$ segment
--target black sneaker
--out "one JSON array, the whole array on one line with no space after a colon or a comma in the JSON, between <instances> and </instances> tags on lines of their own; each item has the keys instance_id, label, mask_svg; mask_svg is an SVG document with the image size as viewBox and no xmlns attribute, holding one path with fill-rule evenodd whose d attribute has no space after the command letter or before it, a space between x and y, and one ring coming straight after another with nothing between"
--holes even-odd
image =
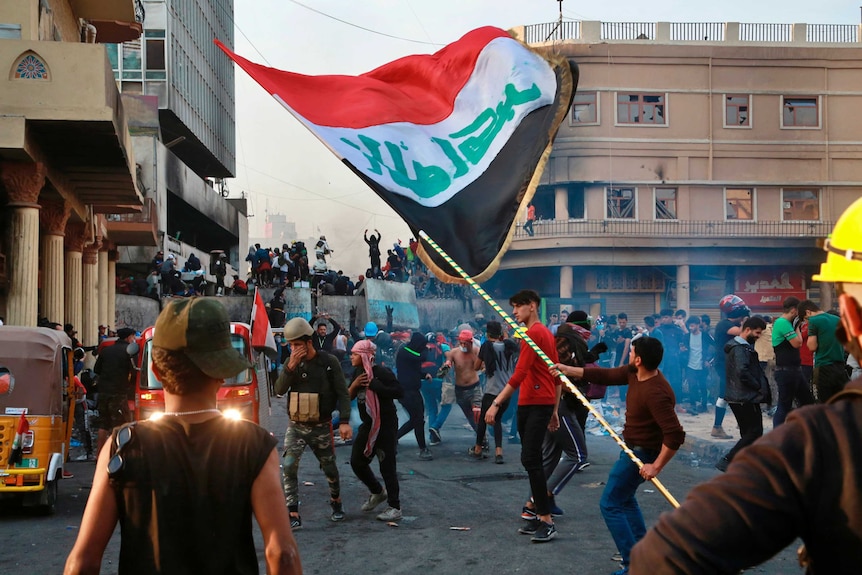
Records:
<instances>
[{"instance_id":1,"label":"black sneaker","mask_svg":"<svg viewBox=\"0 0 862 575\"><path fill-rule=\"evenodd\" d=\"M538 530L542 521L538 519L534 519L530 520L527 520L525 525L518 529L520 534L530 535L534 535Z\"/></svg>"},{"instance_id":2,"label":"black sneaker","mask_svg":"<svg viewBox=\"0 0 862 575\"><path fill-rule=\"evenodd\" d=\"M300 530L302 527L302 523L300 515L290 515L290 526L293 531Z\"/></svg>"},{"instance_id":3,"label":"black sneaker","mask_svg":"<svg viewBox=\"0 0 862 575\"><path fill-rule=\"evenodd\" d=\"M575 465L572 470L573 473L579 473L590 466L591 465L589 461L580 461L575 464Z\"/></svg>"},{"instance_id":4,"label":"black sneaker","mask_svg":"<svg viewBox=\"0 0 862 575\"><path fill-rule=\"evenodd\" d=\"M726 472L730 462L726 456L720 459L715 465L716 469L722 472Z\"/></svg>"},{"instance_id":5,"label":"black sneaker","mask_svg":"<svg viewBox=\"0 0 862 575\"><path fill-rule=\"evenodd\" d=\"M429 428L429 443L432 447L440 444L442 440L441 436L438 430L434 428Z\"/></svg>"},{"instance_id":6,"label":"black sneaker","mask_svg":"<svg viewBox=\"0 0 862 575\"><path fill-rule=\"evenodd\" d=\"M527 521L536 521L537 519L535 510L525 506L522 509L521 518Z\"/></svg>"},{"instance_id":7,"label":"black sneaker","mask_svg":"<svg viewBox=\"0 0 862 575\"><path fill-rule=\"evenodd\" d=\"M339 522L345 519L345 515L343 507L342 502L338 501L331 501L330 503L332 510L331 517L330 517L333 522Z\"/></svg>"},{"instance_id":8,"label":"black sneaker","mask_svg":"<svg viewBox=\"0 0 862 575\"><path fill-rule=\"evenodd\" d=\"M556 529L554 524L549 524L539 520L540 525L531 538L531 542L540 543L547 542L556 537Z\"/></svg>"}]
</instances>

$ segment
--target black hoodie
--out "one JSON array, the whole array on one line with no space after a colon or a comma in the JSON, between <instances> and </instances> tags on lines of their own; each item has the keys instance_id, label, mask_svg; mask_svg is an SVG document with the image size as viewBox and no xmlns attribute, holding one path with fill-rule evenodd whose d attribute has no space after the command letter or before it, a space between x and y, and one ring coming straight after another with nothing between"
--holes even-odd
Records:
<instances>
[{"instance_id":1,"label":"black hoodie","mask_svg":"<svg viewBox=\"0 0 862 575\"><path fill-rule=\"evenodd\" d=\"M402 347L398 352L396 356L396 371L398 380L405 391L417 391L421 388L422 372L421 368L425 353L426 343L425 337L420 332L414 332L409 343Z\"/></svg>"}]
</instances>

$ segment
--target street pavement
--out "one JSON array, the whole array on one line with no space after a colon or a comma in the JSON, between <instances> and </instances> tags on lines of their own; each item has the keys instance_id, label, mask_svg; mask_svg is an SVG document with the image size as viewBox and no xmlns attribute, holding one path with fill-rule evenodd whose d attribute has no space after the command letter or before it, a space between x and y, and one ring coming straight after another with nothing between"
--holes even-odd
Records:
<instances>
[{"instance_id":1,"label":"street pavement","mask_svg":"<svg viewBox=\"0 0 862 575\"><path fill-rule=\"evenodd\" d=\"M524 573L610 574L619 567L611 558L616 550L599 512L598 500L610 469L620 450L609 436L587 435L591 466L575 477L556 500L566 513L557 519L558 538L546 544L531 544L528 536L518 534L520 509L529 493L528 481L519 461L520 445L504 444L505 464L467 458L466 451L475 439L462 414L456 408L441 431L444 443L432 448L434 461L420 461L413 434L404 437L399 445L398 464L404 518L396 524L386 524L359 510L368 493L349 467L350 446L336 447L347 518L341 523L330 522L327 483L312 453L306 452L300 466L300 491L303 528L296 533L305 573L323 575L381 573L403 574ZM20 510L0 510L0 525L6 535L0 554L0 575L59 573L75 539L95 466L93 462L72 462L67 466L76 476L61 483L57 514L45 518ZM680 502L692 487L718 474L707 459L730 448L734 442L709 439L712 414L679 416L688 432L687 445L658 477ZM653 485L645 483L637 493L648 526L672 507ZM798 542L750 572L773 574L801 573L794 556ZM116 573L120 537L117 529L104 556L102 573ZM287 422L282 398L274 404L271 431L281 438ZM255 526L255 539L264 572L262 539ZM731 413L725 421L725 430L738 437ZM692 466L692 452L697 466Z\"/></svg>"}]
</instances>

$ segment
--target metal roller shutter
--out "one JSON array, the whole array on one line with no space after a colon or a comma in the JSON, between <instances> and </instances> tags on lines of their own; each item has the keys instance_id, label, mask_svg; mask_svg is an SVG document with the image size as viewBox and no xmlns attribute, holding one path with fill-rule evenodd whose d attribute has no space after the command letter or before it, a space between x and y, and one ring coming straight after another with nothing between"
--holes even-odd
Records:
<instances>
[{"instance_id":1,"label":"metal roller shutter","mask_svg":"<svg viewBox=\"0 0 862 575\"><path fill-rule=\"evenodd\" d=\"M621 312L625 312L628 317L629 324L635 324L641 326L644 324L643 318L658 311L655 307L655 294L651 293L604 293L600 295L605 299L606 304L605 315L615 315Z\"/></svg>"}]
</instances>

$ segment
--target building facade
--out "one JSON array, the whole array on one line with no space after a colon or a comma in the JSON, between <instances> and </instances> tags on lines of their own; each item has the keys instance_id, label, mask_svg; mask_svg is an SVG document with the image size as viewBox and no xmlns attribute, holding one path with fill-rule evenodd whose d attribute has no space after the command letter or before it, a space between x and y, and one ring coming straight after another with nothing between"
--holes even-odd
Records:
<instances>
[{"instance_id":1,"label":"building facade","mask_svg":"<svg viewBox=\"0 0 862 575\"><path fill-rule=\"evenodd\" d=\"M154 247L177 256L180 266L192 252L207 263L210 252L219 250L227 253L236 268L244 256L247 244L247 212L245 199L229 199L223 179L235 174L235 113L234 72L232 63L212 42L216 38L233 47L233 2L229 0L144 0L145 16L141 38L105 47L127 109L143 187L147 190L148 206L156 231L156 243L143 236L120 253L121 274L144 274L155 251ZM139 220L144 215L113 219L112 227L125 231L147 231Z\"/></svg>"},{"instance_id":2,"label":"building facade","mask_svg":"<svg viewBox=\"0 0 862 575\"><path fill-rule=\"evenodd\" d=\"M141 36L144 5L138 0L23 0L0 3L0 213L0 313L10 325L35 326L40 318L74 324L84 345L93 345L97 339L97 326L113 317L113 276L117 258L117 248L106 228L106 215L141 211L144 198L137 181L135 156L125 114L102 42L124 42Z\"/></svg>"},{"instance_id":3,"label":"building facade","mask_svg":"<svg viewBox=\"0 0 862 575\"><path fill-rule=\"evenodd\" d=\"M840 213L862 193L862 121L855 112L862 104L862 44L858 25L814 25L567 22L518 28L514 32L536 48L563 54L579 64L580 80L574 103L556 139L552 155L533 200L539 218L530 237L520 226L497 274L489 283L492 290L506 295L527 284L538 287L554 309L586 309L597 315L624 311L639 324L645 316L667 306L718 316L717 303L724 293L738 293L755 312L775 313L787 295L818 297L827 310L835 303L831 287L810 282L824 256L817 241L827 236Z\"/></svg>"},{"instance_id":4,"label":"building facade","mask_svg":"<svg viewBox=\"0 0 862 575\"><path fill-rule=\"evenodd\" d=\"M227 0L166 1L120 0L21 0L0 3L0 130L0 316L9 325L36 325L41 320L73 324L83 345L96 344L99 324L115 327L115 289L118 275L146 273L156 250L175 253L180 261L194 251L206 263L209 250L226 250L235 264L246 247L248 233L244 199L228 200L219 179L232 175L235 169L234 82L232 63L211 43L214 36L233 46L233 4Z\"/></svg>"}]
</instances>

